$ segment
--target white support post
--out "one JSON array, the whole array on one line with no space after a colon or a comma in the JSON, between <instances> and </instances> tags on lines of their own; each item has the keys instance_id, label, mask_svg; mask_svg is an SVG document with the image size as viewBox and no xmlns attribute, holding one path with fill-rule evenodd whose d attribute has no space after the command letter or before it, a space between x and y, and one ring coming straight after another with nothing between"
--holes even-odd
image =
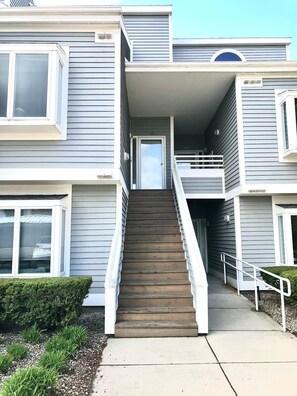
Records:
<instances>
[{"instance_id":1,"label":"white support post","mask_svg":"<svg viewBox=\"0 0 297 396\"><path fill-rule=\"evenodd\" d=\"M281 278L280 283L280 288L281 294L280 292L281 298L281 307L282 319L282 323L283 331L286 332L286 325L285 310L285 306L283 290L283 281Z\"/></svg>"}]
</instances>

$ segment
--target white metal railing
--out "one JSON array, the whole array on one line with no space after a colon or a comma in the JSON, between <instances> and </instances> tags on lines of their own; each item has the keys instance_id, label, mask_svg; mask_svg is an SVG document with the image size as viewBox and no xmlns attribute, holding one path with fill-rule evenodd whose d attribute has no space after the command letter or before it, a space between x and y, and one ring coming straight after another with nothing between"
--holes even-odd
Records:
<instances>
[{"instance_id":1,"label":"white metal railing","mask_svg":"<svg viewBox=\"0 0 297 396\"><path fill-rule=\"evenodd\" d=\"M114 236L112 242L105 280L105 334L114 334L115 331L116 313L118 305L118 301L120 278L121 269L122 247L122 225L120 220L116 225Z\"/></svg>"},{"instance_id":2,"label":"white metal railing","mask_svg":"<svg viewBox=\"0 0 297 396\"><path fill-rule=\"evenodd\" d=\"M281 305L282 321L283 331L286 331L285 303L284 298L285 296L289 297L291 294L291 284L289 279L282 277L268 271L263 268L258 267L245 261L239 259L229 254L223 252L221 255L221 260L223 264L224 268L224 282L226 285L227 281L226 264L236 270L236 276L237 294L240 295L239 278L239 272L240 272L248 276L254 280L255 298L255 303L257 312L258 310L258 296L257 287L259 283L270 289L275 291L280 294L281 298ZM280 287L279 289L269 284L257 275L257 271L259 272L263 272L279 280ZM239 268L239 264L252 268L253 272L249 273L242 268ZM235 265L227 261L226 258L230 259L235 261ZM287 286L287 291L285 291L284 286L285 282Z\"/></svg>"},{"instance_id":3,"label":"white metal railing","mask_svg":"<svg viewBox=\"0 0 297 396\"><path fill-rule=\"evenodd\" d=\"M220 169L224 167L223 155L176 155L175 157L178 168L182 167L186 167L192 169Z\"/></svg>"},{"instance_id":4,"label":"white metal railing","mask_svg":"<svg viewBox=\"0 0 297 396\"><path fill-rule=\"evenodd\" d=\"M196 320L198 324L198 332L202 334L208 333L208 286L206 274L201 255L198 245L192 222L182 184L181 180L179 176L176 162L174 159L172 173L176 205L186 252L187 265L189 270L192 291L195 310L196 308Z\"/></svg>"}]
</instances>

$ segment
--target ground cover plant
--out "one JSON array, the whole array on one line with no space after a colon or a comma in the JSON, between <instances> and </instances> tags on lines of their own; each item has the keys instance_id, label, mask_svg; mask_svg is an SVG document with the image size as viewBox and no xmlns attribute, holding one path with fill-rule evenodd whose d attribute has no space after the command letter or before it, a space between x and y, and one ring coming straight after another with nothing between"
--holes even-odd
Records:
<instances>
[{"instance_id":1,"label":"ground cover plant","mask_svg":"<svg viewBox=\"0 0 297 396\"><path fill-rule=\"evenodd\" d=\"M36 322L34 325L29 328L22 331L21 336L23 340L27 342L32 344L36 344L40 342L41 336L41 330L39 330L36 324Z\"/></svg>"},{"instance_id":2,"label":"ground cover plant","mask_svg":"<svg viewBox=\"0 0 297 396\"><path fill-rule=\"evenodd\" d=\"M11 344L6 347L6 351L10 357L14 360L24 359L27 356L28 352L28 348L25 346L21 344L17 343L12 343L14 344Z\"/></svg>"},{"instance_id":3,"label":"ground cover plant","mask_svg":"<svg viewBox=\"0 0 297 396\"><path fill-rule=\"evenodd\" d=\"M41 331L41 335L40 342L33 344L23 339L23 331L13 329L1 333L0 356L3 355L7 356L6 349L8 345L17 343L25 345L28 349L28 355L23 359L13 361L6 374L0 371L0 395L6 381L11 378L18 372L23 369L35 367L51 371L56 373L58 377L57 381L53 387L57 396L89 396L91 389L93 379L99 364L102 351L106 343L106 337L104 334L104 316L103 309L93 308L85 308L82 316L77 320L75 325L68 326L59 330ZM63 350L48 352L45 350L45 346L49 340L55 339L57 337L65 342L70 341L75 348L72 356L67 356ZM25 372L22 378L27 380L29 374ZM4 396L19 395L18 393L8 394ZM27 396L27 393L20 393L20 395ZM12 382L14 387L17 379ZM13 392L20 392L17 390L13 389ZM46 396L47 392L40 395ZM34 392L29 394L34 396Z\"/></svg>"}]
</instances>

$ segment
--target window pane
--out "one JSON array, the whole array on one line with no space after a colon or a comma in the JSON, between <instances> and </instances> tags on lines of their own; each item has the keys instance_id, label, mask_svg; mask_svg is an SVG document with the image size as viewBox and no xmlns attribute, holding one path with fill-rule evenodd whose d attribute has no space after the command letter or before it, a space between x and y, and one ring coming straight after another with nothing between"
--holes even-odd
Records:
<instances>
[{"instance_id":1,"label":"window pane","mask_svg":"<svg viewBox=\"0 0 297 396\"><path fill-rule=\"evenodd\" d=\"M19 54L16 55L15 86L15 91L13 115L16 117L46 117L47 101L48 69L48 54Z\"/></svg>"},{"instance_id":2,"label":"window pane","mask_svg":"<svg viewBox=\"0 0 297 396\"><path fill-rule=\"evenodd\" d=\"M284 236L283 217L284 216L278 216L278 221L279 239L279 249L280 257L279 257L281 265L286 263L285 257L285 253Z\"/></svg>"},{"instance_id":3,"label":"window pane","mask_svg":"<svg viewBox=\"0 0 297 396\"><path fill-rule=\"evenodd\" d=\"M288 133L287 113L287 106L285 101L281 106L282 118L282 125L283 137L283 141L284 149L286 150L289 148Z\"/></svg>"},{"instance_id":4,"label":"window pane","mask_svg":"<svg viewBox=\"0 0 297 396\"><path fill-rule=\"evenodd\" d=\"M14 216L14 210L0 210L0 274L12 274L12 265L13 243Z\"/></svg>"},{"instance_id":5,"label":"window pane","mask_svg":"<svg viewBox=\"0 0 297 396\"><path fill-rule=\"evenodd\" d=\"M20 242L19 269L19 273L50 273L51 249L51 239L52 217L52 210L48 209L28 209L21 211Z\"/></svg>"},{"instance_id":6,"label":"window pane","mask_svg":"<svg viewBox=\"0 0 297 396\"><path fill-rule=\"evenodd\" d=\"M231 52L226 52L222 53L215 58L215 61L242 61L242 60L238 55Z\"/></svg>"},{"instance_id":7,"label":"window pane","mask_svg":"<svg viewBox=\"0 0 297 396\"><path fill-rule=\"evenodd\" d=\"M7 113L7 104L8 84L8 79L9 59L9 55L7 54L0 54L0 117L6 117Z\"/></svg>"},{"instance_id":8,"label":"window pane","mask_svg":"<svg viewBox=\"0 0 297 396\"><path fill-rule=\"evenodd\" d=\"M293 257L294 262L295 266L297 263L297 216L291 216L291 223L292 231L293 249Z\"/></svg>"}]
</instances>

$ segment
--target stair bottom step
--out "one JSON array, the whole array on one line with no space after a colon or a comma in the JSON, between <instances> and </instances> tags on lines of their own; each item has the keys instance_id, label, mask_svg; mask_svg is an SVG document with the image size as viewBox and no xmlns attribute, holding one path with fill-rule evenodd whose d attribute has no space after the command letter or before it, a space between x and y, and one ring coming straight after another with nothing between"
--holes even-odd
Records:
<instances>
[{"instance_id":1,"label":"stair bottom step","mask_svg":"<svg viewBox=\"0 0 297 396\"><path fill-rule=\"evenodd\" d=\"M198 336L198 328L196 322L188 321L190 322L184 321L124 321L116 323L115 330L115 337L120 338L129 338L136 337L134 338L149 337L193 337Z\"/></svg>"}]
</instances>

